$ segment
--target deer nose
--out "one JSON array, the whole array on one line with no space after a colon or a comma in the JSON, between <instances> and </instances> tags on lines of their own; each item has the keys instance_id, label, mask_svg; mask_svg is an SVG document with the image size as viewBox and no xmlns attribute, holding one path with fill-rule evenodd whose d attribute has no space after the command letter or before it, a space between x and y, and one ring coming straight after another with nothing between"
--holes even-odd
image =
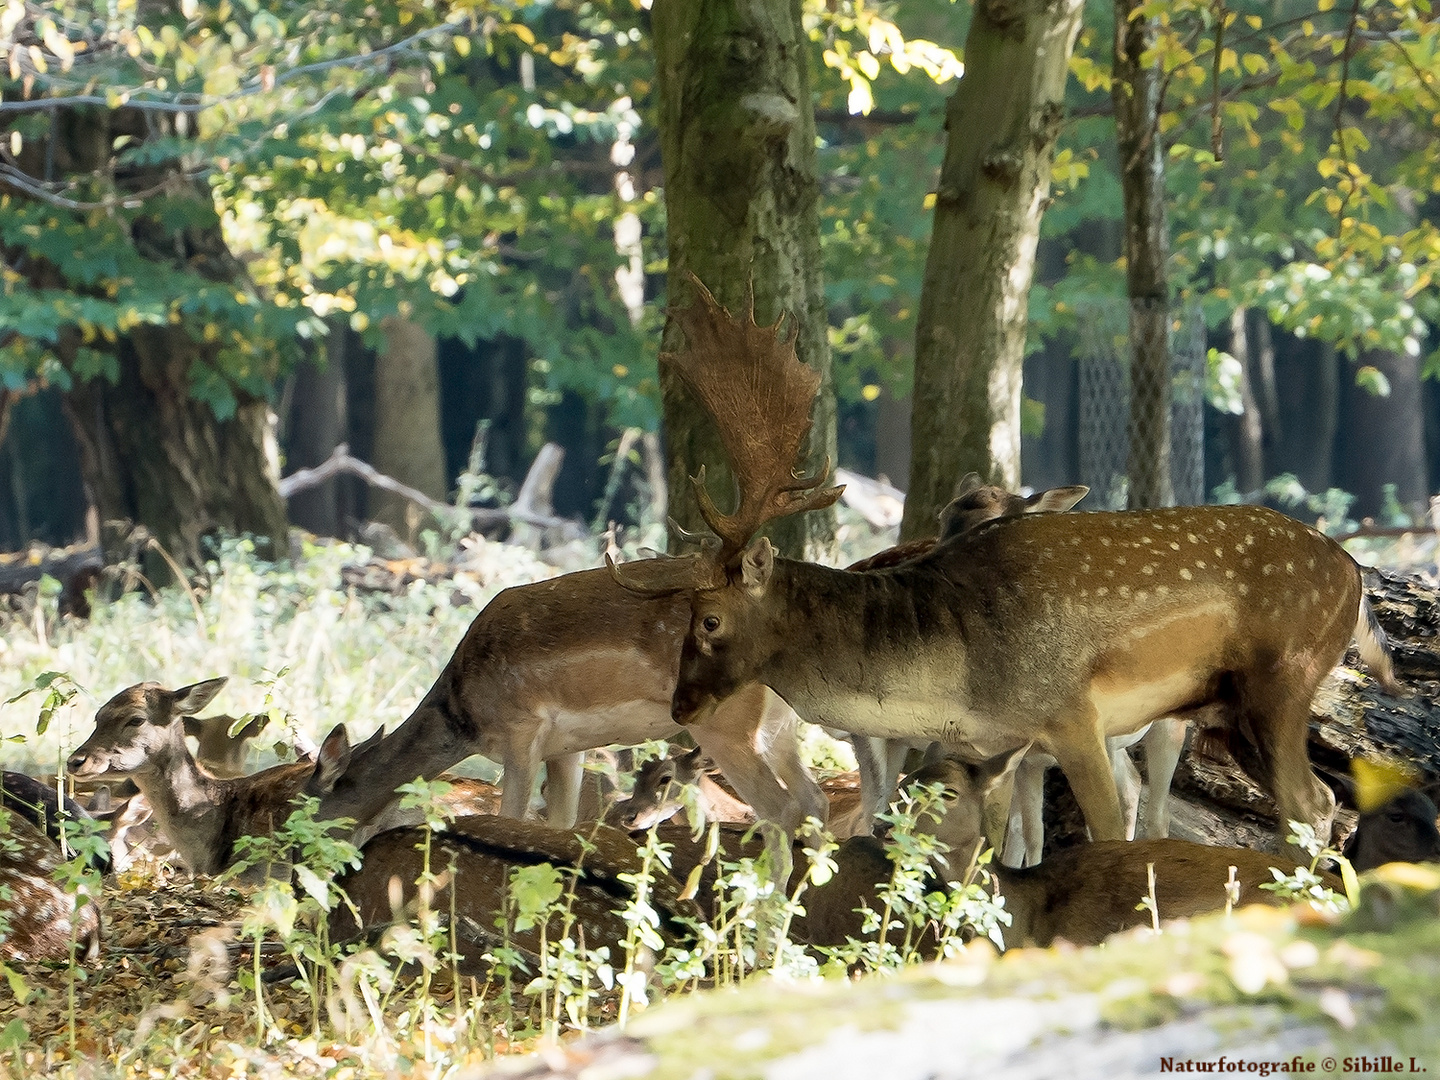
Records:
<instances>
[{"instance_id":1,"label":"deer nose","mask_svg":"<svg viewBox=\"0 0 1440 1080\"><path fill-rule=\"evenodd\" d=\"M78 750L69 757L66 764L67 771L74 773L81 771L87 764L90 757L89 753L83 750Z\"/></svg>"}]
</instances>

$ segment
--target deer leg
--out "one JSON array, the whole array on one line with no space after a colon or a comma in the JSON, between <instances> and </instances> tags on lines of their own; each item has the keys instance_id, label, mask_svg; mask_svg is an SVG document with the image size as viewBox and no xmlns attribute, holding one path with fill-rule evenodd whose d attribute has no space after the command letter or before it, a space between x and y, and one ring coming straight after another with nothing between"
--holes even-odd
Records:
<instances>
[{"instance_id":1,"label":"deer leg","mask_svg":"<svg viewBox=\"0 0 1440 1080\"><path fill-rule=\"evenodd\" d=\"M1186 737L1186 724L1184 720L1172 717L1155 721L1143 739L1148 791L1144 816L1139 835L1147 839L1168 837L1170 789Z\"/></svg>"},{"instance_id":2,"label":"deer leg","mask_svg":"<svg viewBox=\"0 0 1440 1080\"><path fill-rule=\"evenodd\" d=\"M1139 774L1124 745L1119 745L1113 740L1106 740L1110 756L1112 777L1116 788L1125 828L1125 839L1133 840L1136 834L1141 786Z\"/></svg>"},{"instance_id":3,"label":"deer leg","mask_svg":"<svg viewBox=\"0 0 1440 1080\"><path fill-rule=\"evenodd\" d=\"M1044 748L1053 755L1069 781L1081 809L1092 840L1124 840L1125 827L1105 739L1098 725L1094 707L1087 704L1086 711L1078 721L1056 729Z\"/></svg>"},{"instance_id":4,"label":"deer leg","mask_svg":"<svg viewBox=\"0 0 1440 1080\"><path fill-rule=\"evenodd\" d=\"M1285 851L1290 819L1310 824L1322 843L1329 843L1336 805L1333 792L1316 777L1309 764L1308 735L1310 708L1314 687L1297 679L1276 680L1272 673L1270 683L1248 693L1242 707L1241 729L1253 732L1257 762L1256 777L1275 799L1279 812L1277 850ZM1241 762L1249 773L1252 765Z\"/></svg>"},{"instance_id":5,"label":"deer leg","mask_svg":"<svg viewBox=\"0 0 1440 1080\"><path fill-rule=\"evenodd\" d=\"M890 775L890 757L887 740L851 734L860 780L860 817L861 829L867 833L873 830L873 823L877 814L884 810L894 793L897 777Z\"/></svg>"},{"instance_id":6,"label":"deer leg","mask_svg":"<svg viewBox=\"0 0 1440 1080\"><path fill-rule=\"evenodd\" d=\"M1003 865L1013 868L1036 865L1041 860L1044 833L1043 820L1043 780L1047 765L1038 755L1030 754L1022 760L1016 771L1004 851L1001 860Z\"/></svg>"},{"instance_id":7,"label":"deer leg","mask_svg":"<svg viewBox=\"0 0 1440 1080\"><path fill-rule=\"evenodd\" d=\"M546 813L548 824L560 828L572 828L577 821L581 787L584 769L584 751L546 759Z\"/></svg>"},{"instance_id":8,"label":"deer leg","mask_svg":"<svg viewBox=\"0 0 1440 1080\"><path fill-rule=\"evenodd\" d=\"M504 817L522 819L526 817L540 763L537 746L532 743L507 746L502 764L503 772L501 779L502 792L500 814Z\"/></svg>"}]
</instances>

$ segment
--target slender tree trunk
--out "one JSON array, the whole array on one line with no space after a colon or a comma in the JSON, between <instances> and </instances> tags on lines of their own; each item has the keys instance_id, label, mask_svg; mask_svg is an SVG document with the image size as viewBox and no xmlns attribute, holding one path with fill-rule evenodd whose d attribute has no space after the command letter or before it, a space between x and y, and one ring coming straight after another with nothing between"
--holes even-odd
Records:
<instances>
[{"instance_id":1,"label":"slender tree trunk","mask_svg":"<svg viewBox=\"0 0 1440 1080\"><path fill-rule=\"evenodd\" d=\"M835 457L835 414L821 273L815 131L800 0L660 0L653 12L669 253L668 301L673 307L692 303L693 291L686 272L693 272L733 314L749 309L752 284L755 317L763 326L783 316L796 321L798 357L822 373L822 381L800 467L810 473ZM661 370L670 512L687 529L704 529L687 478L704 464L718 506L730 506L733 481L713 424L669 371ZM815 558L830 554L834 544L834 514L829 509L777 521L766 531L786 554ZM673 319L666 326L662 349L675 352L685 344Z\"/></svg>"},{"instance_id":2,"label":"slender tree trunk","mask_svg":"<svg viewBox=\"0 0 1440 1080\"><path fill-rule=\"evenodd\" d=\"M906 539L933 534L936 514L952 495L956 478L971 470L1013 489L1020 481L1020 399L1028 298L1042 212L1048 197L1053 149L1060 127L1069 59L1081 20L1082 0L978 0L965 45L966 72L947 109L947 141L918 316L911 469L901 537Z\"/></svg>"},{"instance_id":3,"label":"slender tree trunk","mask_svg":"<svg viewBox=\"0 0 1440 1080\"><path fill-rule=\"evenodd\" d=\"M290 406L287 464L290 470L315 466L326 460L338 444L346 441L346 388L344 374L344 334L334 329L324 342L325 356L322 362L307 361L296 368ZM290 521L321 536L340 536L339 477L314 488L298 492L290 498L288 506Z\"/></svg>"},{"instance_id":4,"label":"slender tree trunk","mask_svg":"<svg viewBox=\"0 0 1440 1080\"><path fill-rule=\"evenodd\" d=\"M434 337L414 322L392 317L384 322L385 346L375 360L375 430L372 462L378 470L440 501L447 497L449 487L439 431L440 418L436 343ZM394 528L403 538L412 535L412 505L401 497L377 490L371 495L371 517Z\"/></svg>"},{"instance_id":5,"label":"slender tree trunk","mask_svg":"<svg viewBox=\"0 0 1440 1080\"><path fill-rule=\"evenodd\" d=\"M1237 484L1240 491L1247 494L1257 491L1264 485L1263 432L1260 409L1255 392L1255 358L1252 354L1247 326L1247 313L1245 307L1237 307L1232 313L1230 321L1230 352L1241 366L1240 387L1242 411L1235 421Z\"/></svg>"},{"instance_id":6,"label":"slender tree trunk","mask_svg":"<svg viewBox=\"0 0 1440 1080\"><path fill-rule=\"evenodd\" d=\"M1400 506L1410 509L1425 506L1429 493L1425 451L1420 378L1421 357L1377 349L1362 356L1361 363L1375 366L1389 383L1390 391L1384 396L1372 394L1352 381L1346 390L1345 461L1341 473L1343 486L1356 495L1355 516L1371 516L1384 508L1383 486L1393 483Z\"/></svg>"},{"instance_id":7,"label":"slender tree trunk","mask_svg":"<svg viewBox=\"0 0 1440 1080\"><path fill-rule=\"evenodd\" d=\"M96 379L76 385L64 398L64 409L79 443L81 466L101 522L130 521L145 527L181 566L202 567L205 556L201 539L214 532L253 534L269 558L285 552L286 518L276 487L277 463L268 405L265 401L240 397L233 417L219 421L208 405L189 396L186 370L200 359L201 347L183 332L167 328L137 328L119 343L117 382ZM163 562L147 560L148 569L163 581L168 578Z\"/></svg>"},{"instance_id":8,"label":"slender tree trunk","mask_svg":"<svg viewBox=\"0 0 1440 1080\"><path fill-rule=\"evenodd\" d=\"M1164 160L1158 129L1160 75L1157 64L1143 65L1143 53L1154 40L1154 19L1137 15L1142 0L1116 0L1112 97L1115 110L1125 216L1125 249L1129 303L1130 393L1128 499L1131 508L1165 506L1174 502L1170 473L1170 387L1168 286L1166 278L1168 239L1164 202L1165 186Z\"/></svg>"}]
</instances>

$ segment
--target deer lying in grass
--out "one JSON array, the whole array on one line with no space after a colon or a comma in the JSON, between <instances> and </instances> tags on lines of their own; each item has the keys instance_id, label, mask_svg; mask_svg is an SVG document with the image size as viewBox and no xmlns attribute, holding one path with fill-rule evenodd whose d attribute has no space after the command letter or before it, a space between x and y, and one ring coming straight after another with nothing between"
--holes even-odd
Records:
<instances>
[{"instance_id":1,"label":"deer lying in grass","mask_svg":"<svg viewBox=\"0 0 1440 1080\"><path fill-rule=\"evenodd\" d=\"M1067 775L1094 840L1120 840L1126 832L1105 742L1163 718L1181 719L1214 705L1240 765L1275 798L1282 818L1307 822L1328 839L1335 805L1333 794L1310 771L1306 741L1313 692L1356 637L1362 657L1387 688L1396 687L1383 635L1365 602L1357 563L1334 541L1266 507L1206 506L1116 513L1027 515L988 522L888 571L857 573L777 558L767 538L751 539L767 520L833 503L839 489L822 487L826 472L798 480L790 469L807 428L819 376L796 360L792 343L748 320L734 320L700 287L700 303L681 313L690 351L667 358L716 420L741 491L734 514L719 513L698 475L694 482L704 518L722 541L715 553L681 565L659 560L611 568L620 582L650 597L679 593L691 596L691 615L672 711L679 723L707 723L715 707L741 686L763 682L810 721L871 737L932 740L975 762L1027 745L1053 756ZM993 793L986 832L998 844L1010 801L1008 789ZM736 383L766 386L753 400L732 391Z\"/></svg>"},{"instance_id":2,"label":"deer lying in grass","mask_svg":"<svg viewBox=\"0 0 1440 1080\"><path fill-rule=\"evenodd\" d=\"M1213 847L1172 839L1084 843L1058 852L1033 869L992 868L996 884L1014 921L1004 935L1008 945L1048 945L1059 938L1079 945L1096 944L1117 931L1150 922L1151 914L1136 907L1149 892L1147 867L1153 864L1158 912L1161 919L1186 918L1225 908L1230 866L1240 887L1236 906L1254 903L1281 904L1287 902L1259 885L1274 882L1271 866L1291 873L1300 860L1248 849ZM943 784L943 813L921 824L949 846L949 876L958 876L984 842L982 805L987 795L1005 783L1006 775L1017 766L1022 749L976 765L952 757L918 770L906 782ZM1338 893L1343 891L1338 876L1322 873L1323 882Z\"/></svg>"},{"instance_id":3,"label":"deer lying in grass","mask_svg":"<svg viewBox=\"0 0 1440 1080\"><path fill-rule=\"evenodd\" d=\"M292 799L302 794L323 795L344 768L351 751L343 726L336 726L321 746L316 761L279 765L242 778L215 778L200 770L186 744L182 719L205 708L227 681L222 677L172 691L150 681L122 690L97 711L95 730L68 760L68 770L80 780L109 775L131 777L152 809L157 828L192 873L214 875L234 862L234 844L239 836L272 834L290 813Z\"/></svg>"},{"instance_id":4,"label":"deer lying in grass","mask_svg":"<svg viewBox=\"0 0 1440 1080\"><path fill-rule=\"evenodd\" d=\"M240 719L222 714L202 718L189 716L183 717L184 733L198 740L194 755L198 764L211 775L218 778L232 778L244 775L249 742L258 736L268 723L268 716L258 715L252 717L232 735L230 730Z\"/></svg>"},{"instance_id":5,"label":"deer lying in grass","mask_svg":"<svg viewBox=\"0 0 1440 1080\"><path fill-rule=\"evenodd\" d=\"M0 776L0 807L25 820L43 832L50 841L58 846L61 842L64 820L77 821L94 817L87 808L69 797L60 798L55 787L23 773L4 771ZM110 858L100 857L91 860L91 867L103 875L111 870Z\"/></svg>"},{"instance_id":6,"label":"deer lying in grass","mask_svg":"<svg viewBox=\"0 0 1440 1080\"><path fill-rule=\"evenodd\" d=\"M706 821L716 820L731 824L752 824L756 821L753 809L730 794L707 773L713 767L700 747L687 752L668 755L645 762L636 773L632 792L628 798L616 803L606 816L606 821L627 832L643 831L674 816L691 800L697 805ZM688 799L681 794L682 789L694 788L693 798Z\"/></svg>"},{"instance_id":7,"label":"deer lying in grass","mask_svg":"<svg viewBox=\"0 0 1440 1080\"><path fill-rule=\"evenodd\" d=\"M1408 789L1395 795L1380 807L1361 814L1355 830L1347 840L1343 853L1358 873L1392 862L1440 862L1440 833L1437 829L1437 809L1435 803L1423 792Z\"/></svg>"},{"instance_id":8,"label":"deer lying in grass","mask_svg":"<svg viewBox=\"0 0 1440 1080\"><path fill-rule=\"evenodd\" d=\"M100 942L100 913L94 903L86 903L77 910L74 897L61 888L54 875L64 861L60 849L35 825L19 813L0 806L0 915L9 927L0 940L0 957L9 962L62 961L69 959L72 940L78 943L77 955L92 960L98 953Z\"/></svg>"},{"instance_id":9,"label":"deer lying in grass","mask_svg":"<svg viewBox=\"0 0 1440 1080\"><path fill-rule=\"evenodd\" d=\"M643 866L635 844L626 833L598 824L577 832L507 817L481 816L457 819L431 838L429 869L443 881L428 898L429 909L448 915L453 899L463 970L488 972L489 962L480 960L504 941L495 920L505 914L511 870L544 862L562 869L580 867L572 910L586 946L609 945L614 958L629 928L617 912L634 898L634 888L619 875L639 875ZM331 934L337 941L412 916L419 902L417 883L424 869L423 829L403 828L382 833L365 844L361 869L344 873L336 882L359 911L359 925L342 904L331 923ZM656 930L669 942L687 939L691 933L676 918L697 913L693 904L680 899L680 885L658 865L652 866L652 886L648 899L657 916ZM533 955L541 951L540 927L513 930L507 943ZM559 936L558 920L546 929L550 941Z\"/></svg>"}]
</instances>

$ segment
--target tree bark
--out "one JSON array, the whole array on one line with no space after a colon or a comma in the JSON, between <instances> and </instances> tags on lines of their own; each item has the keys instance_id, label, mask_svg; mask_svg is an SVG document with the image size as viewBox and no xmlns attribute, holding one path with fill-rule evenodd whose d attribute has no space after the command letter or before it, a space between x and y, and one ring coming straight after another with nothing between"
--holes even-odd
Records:
<instances>
[{"instance_id":1,"label":"tree bark","mask_svg":"<svg viewBox=\"0 0 1440 1080\"><path fill-rule=\"evenodd\" d=\"M129 521L145 527L178 564L192 568L204 566L203 538L215 532L254 535L267 558L285 552L286 518L276 487L278 481L268 403L239 396L234 415L219 421L209 406L189 396L186 371L201 359L201 346L179 329L140 327L119 342L118 355L119 378L113 384L100 378L76 385L64 398L65 412L79 443L82 470L101 521ZM147 561L147 570L164 582L169 576L162 561ZM120 551L119 537L107 537L107 555Z\"/></svg>"},{"instance_id":2,"label":"tree bark","mask_svg":"<svg viewBox=\"0 0 1440 1080\"><path fill-rule=\"evenodd\" d=\"M1242 411L1235 419L1237 486L1240 492L1247 494L1258 491L1264 484L1263 430L1261 412L1255 391L1256 357L1252 354L1247 326L1247 309L1239 306L1230 315L1230 352L1240 364L1240 387Z\"/></svg>"},{"instance_id":3,"label":"tree bark","mask_svg":"<svg viewBox=\"0 0 1440 1080\"><path fill-rule=\"evenodd\" d=\"M1342 485L1357 496L1353 514L1370 516L1379 512L1384 505L1383 486L1393 483L1400 506L1410 509L1426 507L1429 491L1422 411L1423 397L1420 381L1421 357L1378 350L1363 354L1360 363L1376 367L1389 383L1390 393L1385 396L1374 395L1354 383L1352 370L1345 393L1347 418L1345 428Z\"/></svg>"},{"instance_id":4,"label":"tree bark","mask_svg":"<svg viewBox=\"0 0 1440 1080\"><path fill-rule=\"evenodd\" d=\"M1081 19L1081 0L979 0L965 44L966 72L947 109L947 147L936 198L935 218L918 313L911 469L901 539L933 535L936 514L952 495L956 478L970 471L1013 490L1020 482L1020 402L1027 305L1042 212L1048 198L1053 150L1063 116L1068 63Z\"/></svg>"},{"instance_id":5,"label":"tree bark","mask_svg":"<svg viewBox=\"0 0 1440 1080\"><path fill-rule=\"evenodd\" d=\"M325 340L325 356L323 362L306 361L297 368L290 406L287 464L290 470L320 465L336 447L347 440L346 393L343 356L344 332L332 332ZM312 489L297 493L288 500L289 519L295 524L322 536L340 536L339 478Z\"/></svg>"},{"instance_id":6,"label":"tree bark","mask_svg":"<svg viewBox=\"0 0 1440 1080\"><path fill-rule=\"evenodd\" d=\"M1154 43L1154 19L1138 16L1142 0L1116 0L1113 80L1112 87L1125 214L1125 251L1129 302L1130 399L1128 476L1130 508L1165 506L1174 502L1170 473L1170 386L1168 285L1166 278L1168 239L1165 210L1165 177L1162 147L1158 131L1160 75L1157 63L1143 65L1143 52Z\"/></svg>"},{"instance_id":7,"label":"tree bark","mask_svg":"<svg viewBox=\"0 0 1440 1080\"><path fill-rule=\"evenodd\" d=\"M385 346L375 360L375 430L372 462L378 470L438 500L445 500L449 488L439 430L440 421L437 354L435 338L417 323L393 317L384 321ZM403 537L412 535L410 503L392 494L376 490L370 498L371 518L391 526Z\"/></svg>"},{"instance_id":8,"label":"tree bark","mask_svg":"<svg viewBox=\"0 0 1440 1080\"><path fill-rule=\"evenodd\" d=\"M674 307L692 303L694 293L686 272L693 272L730 312L739 315L751 308L762 326L783 317L795 320L797 357L820 372L823 380L799 467L808 473L835 459L835 413L821 272L814 118L800 0L663 0L653 12L669 252L668 303ZM718 506L731 506L733 479L715 428L673 374L661 368L670 513L685 529L704 530L687 478L705 465ZM766 531L785 554L810 558L828 555L834 547L834 511L827 509L776 521ZM685 346L677 323L668 320L662 350L677 351Z\"/></svg>"}]
</instances>

